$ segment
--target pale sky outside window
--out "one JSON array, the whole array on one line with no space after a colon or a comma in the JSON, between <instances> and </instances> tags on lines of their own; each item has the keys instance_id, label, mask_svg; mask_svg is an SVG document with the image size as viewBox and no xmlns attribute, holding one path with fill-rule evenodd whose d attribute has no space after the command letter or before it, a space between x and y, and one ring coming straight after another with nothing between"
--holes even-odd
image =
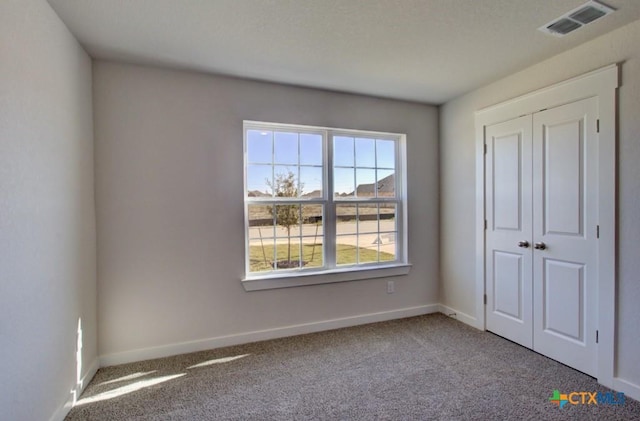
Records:
<instances>
[{"instance_id":1,"label":"pale sky outside window","mask_svg":"<svg viewBox=\"0 0 640 421\"><path fill-rule=\"evenodd\" d=\"M274 131L247 130L247 188L249 192L257 191L265 194L270 192L269 183L273 181L273 175L293 173L302 184L302 195L322 190L323 164L322 136L318 134ZM336 196L353 196L360 185L372 185L394 173L395 161L395 141L387 140L341 136L333 136L333 160L334 192Z\"/></svg>"}]
</instances>

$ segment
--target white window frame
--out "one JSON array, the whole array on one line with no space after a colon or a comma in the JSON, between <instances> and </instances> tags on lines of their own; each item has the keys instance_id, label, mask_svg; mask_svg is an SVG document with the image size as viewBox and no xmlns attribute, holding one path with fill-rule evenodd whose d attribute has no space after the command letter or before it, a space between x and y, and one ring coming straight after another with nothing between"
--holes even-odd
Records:
<instances>
[{"instance_id":1,"label":"white window frame","mask_svg":"<svg viewBox=\"0 0 640 421\"><path fill-rule=\"evenodd\" d=\"M241 282L247 291L320 284L403 275L408 274L411 266L408 262L406 165L406 134L380 132L312 126L253 121L243 121L243 144L244 152L243 173L245 261L245 275ZM280 199L279 202L301 204L320 204L324 206L323 221L323 248L324 266L319 268L280 269L266 272L249 272L249 204L274 203L271 199L247 197L247 170L248 166L247 143L247 134L248 130L279 131L294 131L300 133L321 134L323 141L323 197L316 198ZM395 198L378 197L372 198L335 198L333 192L333 136L341 136L393 140L395 144ZM396 260L387 262L358 263L350 265L336 265L336 204L345 204L390 203L396 204Z\"/></svg>"}]
</instances>

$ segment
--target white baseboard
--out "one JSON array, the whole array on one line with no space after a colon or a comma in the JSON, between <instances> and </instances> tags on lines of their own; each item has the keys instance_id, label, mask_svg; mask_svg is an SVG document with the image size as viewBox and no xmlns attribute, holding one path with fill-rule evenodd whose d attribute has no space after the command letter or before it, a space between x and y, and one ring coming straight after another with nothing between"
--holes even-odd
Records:
<instances>
[{"instance_id":1,"label":"white baseboard","mask_svg":"<svg viewBox=\"0 0 640 421\"><path fill-rule=\"evenodd\" d=\"M71 396L63 405L56 410L52 416L51 415L50 421L64 421L65 418L73 407L73 397Z\"/></svg>"},{"instance_id":2,"label":"white baseboard","mask_svg":"<svg viewBox=\"0 0 640 421\"><path fill-rule=\"evenodd\" d=\"M179 343L156 347L140 349L118 353L109 354L100 356L100 367L109 366L194 352L260 341L341 328L354 326L439 312L441 307L437 304L434 304L368 314L336 319L295 325L218 337L194 341Z\"/></svg>"},{"instance_id":3,"label":"white baseboard","mask_svg":"<svg viewBox=\"0 0 640 421\"><path fill-rule=\"evenodd\" d=\"M439 304L440 312L445 315L456 319L462 322L475 328L477 328L478 321L476 317L471 316L459 311L445 305Z\"/></svg>"},{"instance_id":4,"label":"white baseboard","mask_svg":"<svg viewBox=\"0 0 640 421\"><path fill-rule=\"evenodd\" d=\"M613 382L613 389L620 392L624 393L626 397L629 397L635 400L640 401L640 385L635 384L623 379L618 377L614 377Z\"/></svg>"},{"instance_id":5,"label":"white baseboard","mask_svg":"<svg viewBox=\"0 0 640 421\"><path fill-rule=\"evenodd\" d=\"M432 304L389 311L373 313L331 320L294 325L280 328L269 329L181 343L105 355L94 360L89 366L77 387L75 398L78 398L96 373L99 367L121 364L194 352L254 342L298 335L385 321L410 317L439 312L476 328L478 319L442 304ZM624 393L627 397L640 401L640 386L618 377L614 377L612 389ZM63 421L73 406L74 402L74 397L72 392L69 400L52 415L49 421Z\"/></svg>"},{"instance_id":6,"label":"white baseboard","mask_svg":"<svg viewBox=\"0 0 640 421\"><path fill-rule=\"evenodd\" d=\"M77 386L76 391L76 399L80 397L80 396L87 386L91 381L95 375L99 368L99 358L95 358L89 366L85 372L84 376L81 378L80 382Z\"/></svg>"},{"instance_id":7,"label":"white baseboard","mask_svg":"<svg viewBox=\"0 0 640 421\"><path fill-rule=\"evenodd\" d=\"M95 358L86 370L80 381L70 393L68 400L63 405L57 409L51 417L49 421L63 421L72 408L75 402L80 396L86 387L95 375L99 367L99 362L98 358Z\"/></svg>"}]
</instances>

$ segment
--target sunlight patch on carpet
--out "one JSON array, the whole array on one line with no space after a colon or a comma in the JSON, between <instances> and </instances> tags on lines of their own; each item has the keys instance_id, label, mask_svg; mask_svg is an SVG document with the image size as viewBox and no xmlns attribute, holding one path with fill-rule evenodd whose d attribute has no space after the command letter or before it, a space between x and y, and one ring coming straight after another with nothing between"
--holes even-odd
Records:
<instances>
[{"instance_id":1,"label":"sunlight patch on carpet","mask_svg":"<svg viewBox=\"0 0 640 421\"><path fill-rule=\"evenodd\" d=\"M128 375L118 378L100 383L97 385L106 385L116 383L118 382L131 380L142 377L147 375L152 374L157 372L157 370L152 370L154 371L143 372L139 372Z\"/></svg>"},{"instance_id":2,"label":"sunlight patch on carpet","mask_svg":"<svg viewBox=\"0 0 640 421\"><path fill-rule=\"evenodd\" d=\"M130 393L171 380L184 376L186 373L179 374L159 377L151 379L139 381L110 391L101 393L94 396L81 399L76 402L76 406L107 400L119 397L124 395Z\"/></svg>"},{"instance_id":3,"label":"sunlight patch on carpet","mask_svg":"<svg viewBox=\"0 0 640 421\"><path fill-rule=\"evenodd\" d=\"M211 365L225 363L233 361L249 356L251 354L244 354L242 355L233 356L229 357L226 357L210 360L197 364L187 367L187 369L191 369L203 367Z\"/></svg>"}]
</instances>

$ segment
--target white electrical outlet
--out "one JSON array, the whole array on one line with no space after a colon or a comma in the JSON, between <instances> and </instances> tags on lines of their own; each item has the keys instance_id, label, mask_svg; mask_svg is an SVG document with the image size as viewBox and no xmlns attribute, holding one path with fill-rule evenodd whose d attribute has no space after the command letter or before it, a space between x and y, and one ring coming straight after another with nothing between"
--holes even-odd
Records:
<instances>
[{"instance_id":1,"label":"white electrical outlet","mask_svg":"<svg viewBox=\"0 0 640 421\"><path fill-rule=\"evenodd\" d=\"M395 291L395 282L393 281L388 281L387 284L387 293L390 294L394 293Z\"/></svg>"}]
</instances>

